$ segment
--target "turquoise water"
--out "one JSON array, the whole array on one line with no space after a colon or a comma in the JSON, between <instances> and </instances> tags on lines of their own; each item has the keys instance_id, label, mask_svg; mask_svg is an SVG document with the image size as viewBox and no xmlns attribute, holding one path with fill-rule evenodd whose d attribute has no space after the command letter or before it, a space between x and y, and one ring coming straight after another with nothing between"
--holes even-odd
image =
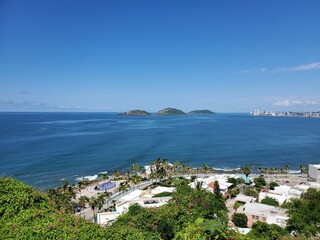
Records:
<instances>
[{"instance_id":1,"label":"turquoise water","mask_svg":"<svg viewBox=\"0 0 320 240\"><path fill-rule=\"evenodd\" d=\"M59 185L63 178L73 181L78 177L95 175L102 171L110 171L114 169L127 170L132 163L136 162L140 165L145 165L157 158L166 158L171 162L178 161L196 167L206 163L211 167L231 169L250 164L253 168L266 167L283 167L286 163L293 169L298 169L299 164L320 163L320 119L308 118L268 117L254 117L247 114L233 114L170 116L120 116L115 113L0 113L0 175L5 176L12 176L38 188L45 188Z\"/></svg>"}]
</instances>

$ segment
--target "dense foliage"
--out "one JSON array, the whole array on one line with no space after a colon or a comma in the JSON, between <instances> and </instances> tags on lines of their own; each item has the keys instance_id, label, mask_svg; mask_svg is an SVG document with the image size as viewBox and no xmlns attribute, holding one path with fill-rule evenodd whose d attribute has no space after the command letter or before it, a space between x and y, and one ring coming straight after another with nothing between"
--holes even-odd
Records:
<instances>
[{"instance_id":1,"label":"dense foliage","mask_svg":"<svg viewBox=\"0 0 320 240\"><path fill-rule=\"evenodd\" d=\"M226 239L232 235L227 228L227 220L225 203L223 199L203 190L192 189L188 185L183 184L172 194L173 200L160 208L150 209L143 208L137 205L131 206L128 213L119 217L117 221L111 226L106 228L107 232L115 239L125 239L129 238L136 239L132 237L137 235L137 239L165 239L208 239L212 238L221 239Z\"/></svg>"},{"instance_id":2,"label":"dense foliage","mask_svg":"<svg viewBox=\"0 0 320 240\"><path fill-rule=\"evenodd\" d=\"M319 226L320 220L320 191L310 189L302 197L286 204L290 217L287 228L283 229L276 225L259 222L255 223L250 233L244 236L230 230L227 226L227 219L225 203L221 197L198 188L193 189L188 186L186 181L180 180L176 182L177 186L176 192L172 193L172 201L159 208L143 208L138 205L132 205L127 213L120 216L113 225L102 228L88 221L73 216L58 206L60 201L19 182L10 178L0 178L0 239L140 239L242 239L280 239L284 236L288 237L288 232L309 238L313 236L319 236L320 230ZM69 188L63 185L58 191L59 197L64 190L66 195L73 193ZM87 202L87 198L82 201Z\"/></svg>"},{"instance_id":3,"label":"dense foliage","mask_svg":"<svg viewBox=\"0 0 320 240\"><path fill-rule=\"evenodd\" d=\"M10 178L0 178L0 239L83 239L95 239L103 237L104 231L99 226L81 219L76 218L70 214L66 214L56 211L45 194L35 190L30 187Z\"/></svg>"},{"instance_id":4,"label":"dense foliage","mask_svg":"<svg viewBox=\"0 0 320 240\"><path fill-rule=\"evenodd\" d=\"M310 189L299 199L294 199L290 202L286 204L290 217L287 228L290 232L292 231L299 234L302 234L308 237L318 235L319 237L320 231L320 203L319 205L320 197L320 191L315 189Z\"/></svg>"},{"instance_id":5,"label":"dense foliage","mask_svg":"<svg viewBox=\"0 0 320 240\"><path fill-rule=\"evenodd\" d=\"M259 240L266 240L264 239L271 240L276 240L280 239L288 233L284 230L284 229L279 226L275 224L268 224L263 222L257 221L259 222L254 223L252 227L252 229L247 235L248 238Z\"/></svg>"},{"instance_id":6,"label":"dense foliage","mask_svg":"<svg viewBox=\"0 0 320 240\"><path fill-rule=\"evenodd\" d=\"M256 188L261 188L259 187L265 186L267 185L265 180L263 176L260 176L254 179L254 183Z\"/></svg>"},{"instance_id":7,"label":"dense foliage","mask_svg":"<svg viewBox=\"0 0 320 240\"><path fill-rule=\"evenodd\" d=\"M261 199L261 203L273 206L279 206L279 202L275 199L273 198L268 197L264 198L262 201Z\"/></svg>"},{"instance_id":8,"label":"dense foliage","mask_svg":"<svg viewBox=\"0 0 320 240\"><path fill-rule=\"evenodd\" d=\"M236 225L235 226L242 228L246 228L247 227L247 223L248 221L247 216L243 213L235 213L232 218L232 222Z\"/></svg>"}]
</instances>

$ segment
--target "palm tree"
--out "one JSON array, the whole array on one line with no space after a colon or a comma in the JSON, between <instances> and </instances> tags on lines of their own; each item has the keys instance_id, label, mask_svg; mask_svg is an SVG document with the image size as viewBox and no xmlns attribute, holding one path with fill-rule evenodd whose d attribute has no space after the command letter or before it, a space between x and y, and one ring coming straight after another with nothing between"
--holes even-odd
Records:
<instances>
[{"instance_id":1,"label":"palm tree","mask_svg":"<svg viewBox=\"0 0 320 240\"><path fill-rule=\"evenodd\" d=\"M120 173L119 170L115 169L114 171L113 169L113 174L112 174L114 178L119 178L120 177Z\"/></svg>"},{"instance_id":2,"label":"palm tree","mask_svg":"<svg viewBox=\"0 0 320 240\"><path fill-rule=\"evenodd\" d=\"M146 177L145 176L146 171L145 167L141 166L139 168L139 172L140 176Z\"/></svg>"},{"instance_id":3,"label":"palm tree","mask_svg":"<svg viewBox=\"0 0 320 240\"><path fill-rule=\"evenodd\" d=\"M90 198L89 203L90 206L93 212L94 219L96 216L96 208L98 204L98 202L97 198L93 196L93 197Z\"/></svg>"},{"instance_id":4,"label":"palm tree","mask_svg":"<svg viewBox=\"0 0 320 240\"><path fill-rule=\"evenodd\" d=\"M129 185L128 181L123 181L125 182L121 182L119 186L119 190L120 192L124 192L128 190L129 186Z\"/></svg>"},{"instance_id":5,"label":"palm tree","mask_svg":"<svg viewBox=\"0 0 320 240\"><path fill-rule=\"evenodd\" d=\"M247 185L249 182L249 181L248 177L251 172L251 168L249 166L245 166L241 168L241 171L245 174L246 178L246 181L245 181Z\"/></svg>"},{"instance_id":6,"label":"palm tree","mask_svg":"<svg viewBox=\"0 0 320 240\"><path fill-rule=\"evenodd\" d=\"M133 163L131 167L130 172L133 173L138 169L138 164L137 163Z\"/></svg>"},{"instance_id":7,"label":"palm tree","mask_svg":"<svg viewBox=\"0 0 320 240\"><path fill-rule=\"evenodd\" d=\"M109 178L107 174L103 174L102 176L102 180L106 183L106 180L110 179Z\"/></svg>"},{"instance_id":8,"label":"palm tree","mask_svg":"<svg viewBox=\"0 0 320 240\"><path fill-rule=\"evenodd\" d=\"M285 164L284 168L288 174L289 169L290 169L288 164Z\"/></svg>"},{"instance_id":9,"label":"palm tree","mask_svg":"<svg viewBox=\"0 0 320 240\"><path fill-rule=\"evenodd\" d=\"M198 191L202 191L203 189L202 190L203 182L204 181L197 181L195 187L196 190Z\"/></svg>"},{"instance_id":10,"label":"palm tree","mask_svg":"<svg viewBox=\"0 0 320 240\"><path fill-rule=\"evenodd\" d=\"M203 164L202 167L203 172L205 175L208 171L208 166L205 164Z\"/></svg>"},{"instance_id":11,"label":"palm tree","mask_svg":"<svg viewBox=\"0 0 320 240\"><path fill-rule=\"evenodd\" d=\"M80 211L82 211L83 207L84 209L86 204L87 203L89 202L89 198L85 196L80 196L79 201L78 199L78 203L80 207Z\"/></svg>"}]
</instances>

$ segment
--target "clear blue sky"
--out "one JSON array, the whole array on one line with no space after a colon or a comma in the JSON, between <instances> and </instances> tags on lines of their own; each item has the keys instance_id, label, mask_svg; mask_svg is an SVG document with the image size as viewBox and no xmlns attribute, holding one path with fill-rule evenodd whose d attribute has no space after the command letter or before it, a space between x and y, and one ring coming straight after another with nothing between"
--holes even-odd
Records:
<instances>
[{"instance_id":1,"label":"clear blue sky","mask_svg":"<svg viewBox=\"0 0 320 240\"><path fill-rule=\"evenodd\" d=\"M137 108L153 111L166 107L175 107L187 111L194 109L208 109L219 112L248 112L255 108L283 111L320 110L320 1L307 0L265 1L248 0L238 1L212 1L132 0L128 1L114 0L105 1L55 0L0 0L0 111L123 111Z\"/></svg>"}]
</instances>

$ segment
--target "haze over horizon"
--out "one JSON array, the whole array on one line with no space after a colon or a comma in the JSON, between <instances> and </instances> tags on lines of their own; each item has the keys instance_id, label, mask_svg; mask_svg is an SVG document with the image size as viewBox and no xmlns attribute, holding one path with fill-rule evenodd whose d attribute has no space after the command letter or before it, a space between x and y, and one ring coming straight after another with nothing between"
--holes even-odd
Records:
<instances>
[{"instance_id":1,"label":"haze over horizon","mask_svg":"<svg viewBox=\"0 0 320 240\"><path fill-rule=\"evenodd\" d=\"M76 1L5 0L0 2L0 111L100 111L115 112L139 109L155 112L166 107L173 107L188 111L198 109L207 109L217 112L248 112L256 108L273 111L320 111L320 1L252 1L221 2L207 1Z\"/></svg>"}]
</instances>

